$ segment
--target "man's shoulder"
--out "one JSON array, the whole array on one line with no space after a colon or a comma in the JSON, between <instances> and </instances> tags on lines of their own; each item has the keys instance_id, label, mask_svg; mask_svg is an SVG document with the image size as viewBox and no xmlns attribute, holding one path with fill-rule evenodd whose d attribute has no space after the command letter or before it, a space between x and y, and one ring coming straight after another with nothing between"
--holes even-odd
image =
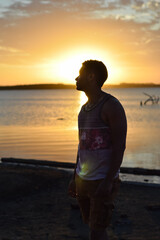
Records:
<instances>
[{"instance_id":1,"label":"man's shoulder","mask_svg":"<svg viewBox=\"0 0 160 240\"><path fill-rule=\"evenodd\" d=\"M119 100L114 96L110 94L109 95L109 96L108 100L104 103L103 108L104 111L105 109L108 110L109 109L110 110L119 109L123 109L123 107Z\"/></svg>"},{"instance_id":2,"label":"man's shoulder","mask_svg":"<svg viewBox=\"0 0 160 240\"><path fill-rule=\"evenodd\" d=\"M108 99L109 100L105 102L102 109L101 116L104 122L108 123L109 122L111 124L116 122L116 124L122 122L126 122L126 115L123 107L119 100L115 97L111 95L112 96Z\"/></svg>"}]
</instances>

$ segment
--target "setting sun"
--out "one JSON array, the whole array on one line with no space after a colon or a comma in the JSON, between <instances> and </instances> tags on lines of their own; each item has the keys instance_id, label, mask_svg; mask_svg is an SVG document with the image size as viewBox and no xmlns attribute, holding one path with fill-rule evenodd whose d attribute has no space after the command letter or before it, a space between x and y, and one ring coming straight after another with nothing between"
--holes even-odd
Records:
<instances>
[{"instance_id":1,"label":"setting sun","mask_svg":"<svg viewBox=\"0 0 160 240\"><path fill-rule=\"evenodd\" d=\"M57 82L62 82L62 81L67 84L69 83L73 84L74 83L74 79L79 75L79 71L82 65L82 64L85 60L94 59L101 61L103 61L106 66L107 66L109 76L109 80L111 78L114 83L119 81L120 77L121 79L123 75L122 70L116 66L116 62L112 60L114 59L113 58L109 52L106 52L101 50L91 49L86 47L77 50L71 49L62 56L57 57L56 60L50 60L43 65L42 64L43 76L47 79L53 80L55 83L55 78Z\"/></svg>"}]
</instances>

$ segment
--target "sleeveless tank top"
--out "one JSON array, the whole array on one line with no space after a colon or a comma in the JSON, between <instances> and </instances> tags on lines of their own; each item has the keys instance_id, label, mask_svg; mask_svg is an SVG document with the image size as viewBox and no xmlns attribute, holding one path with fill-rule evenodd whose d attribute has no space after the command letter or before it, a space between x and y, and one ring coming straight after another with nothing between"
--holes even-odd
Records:
<instances>
[{"instance_id":1,"label":"sleeveless tank top","mask_svg":"<svg viewBox=\"0 0 160 240\"><path fill-rule=\"evenodd\" d=\"M90 110L88 111L85 110L85 103L82 107L78 116L79 139L78 154L78 161L76 169L76 173L84 180L93 180L102 179L107 176L107 172L109 168L111 160L112 148L112 144L110 131L110 127L102 120L101 115L102 108L104 104L109 98L114 97L106 92L102 100ZM120 173L118 171L115 177Z\"/></svg>"}]
</instances>

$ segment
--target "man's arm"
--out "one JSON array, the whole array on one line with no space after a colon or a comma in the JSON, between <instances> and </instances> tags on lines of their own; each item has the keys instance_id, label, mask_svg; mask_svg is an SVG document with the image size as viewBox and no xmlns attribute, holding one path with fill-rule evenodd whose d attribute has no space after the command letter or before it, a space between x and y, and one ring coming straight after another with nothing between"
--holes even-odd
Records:
<instances>
[{"instance_id":1,"label":"man's arm","mask_svg":"<svg viewBox=\"0 0 160 240\"><path fill-rule=\"evenodd\" d=\"M79 158L79 155L77 151L77 157L75 167L74 169L73 178L71 179L75 180L76 170Z\"/></svg>"},{"instance_id":2,"label":"man's arm","mask_svg":"<svg viewBox=\"0 0 160 240\"><path fill-rule=\"evenodd\" d=\"M103 107L101 116L104 122L108 125L109 125L111 132L112 149L111 162L109 168L109 169L103 183L99 187L96 192L96 195L102 195L107 194L111 191L113 180L116 174L119 169L123 159L123 156L126 144L127 123L125 114L124 110L122 106L118 100L114 98L112 98L107 101Z\"/></svg>"},{"instance_id":3,"label":"man's arm","mask_svg":"<svg viewBox=\"0 0 160 240\"><path fill-rule=\"evenodd\" d=\"M76 169L78 162L79 156L77 151L77 158L75 166L73 175L68 187L68 193L71 197L75 198L76 196L76 186L75 181Z\"/></svg>"},{"instance_id":4,"label":"man's arm","mask_svg":"<svg viewBox=\"0 0 160 240\"><path fill-rule=\"evenodd\" d=\"M105 123L110 125L109 126L111 131L112 153L111 164L109 168L109 172L107 174L106 180L111 181L112 181L121 165L123 158L124 151L126 146L127 123L126 116L124 110L122 106L118 100L114 98L113 99L111 98L105 105L102 112L102 116Z\"/></svg>"}]
</instances>

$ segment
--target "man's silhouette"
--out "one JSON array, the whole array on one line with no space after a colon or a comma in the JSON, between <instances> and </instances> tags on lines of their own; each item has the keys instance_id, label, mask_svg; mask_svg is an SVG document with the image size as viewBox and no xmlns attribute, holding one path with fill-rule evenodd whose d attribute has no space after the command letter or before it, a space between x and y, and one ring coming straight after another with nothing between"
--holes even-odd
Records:
<instances>
[{"instance_id":1,"label":"man's silhouette","mask_svg":"<svg viewBox=\"0 0 160 240\"><path fill-rule=\"evenodd\" d=\"M125 148L126 140L127 125L125 113L123 107L117 99L111 95L102 91L101 87L108 77L108 73L106 67L102 62L94 60L90 60L83 63L76 81L77 90L84 91L88 98L87 103L83 105L78 117L79 137L79 142L77 160L73 178L69 185L69 191L70 195L77 198L84 222L88 224L90 229L90 240L108 240L106 229L109 224L114 206L113 204L119 185L119 171L123 158Z\"/></svg>"}]
</instances>

